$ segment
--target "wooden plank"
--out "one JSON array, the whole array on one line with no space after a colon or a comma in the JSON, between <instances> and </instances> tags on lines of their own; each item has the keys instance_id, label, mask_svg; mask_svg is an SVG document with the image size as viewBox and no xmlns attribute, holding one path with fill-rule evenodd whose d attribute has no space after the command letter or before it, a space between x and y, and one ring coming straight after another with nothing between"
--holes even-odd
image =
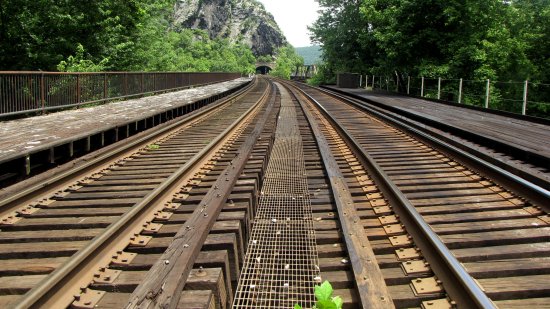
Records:
<instances>
[{"instance_id":1,"label":"wooden plank","mask_svg":"<svg viewBox=\"0 0 550 309\"><path fill-rule=\"evenodd\" d=\"M43 258L21 259L11 259L2 261L2 267L0 270L0 276L12 276L35 275L47 274L52 272L54 270L60 265L69 259L69 257L58 257L54 258Z\"/></svg>"},{"instance_id":2,"label":"wooden plank","mask_svg":"<svg viewBox=\"0 0 550 309\"><path fill-rule=\"evenodd\" d=\"M548 274L550 273L550 257L542 257L538 258L527 258L519 259L499 260L481 261L473 263L465 263L464 265L470 274L476 278L487 278L521 276L527 275Z\"/></svg>"},{"instance_id":3,"label":"wooden plank","mask_svg":"<svg viewBox=\"0 0 550 309\"><path fill-rule=\"evenodd\" d=\"M16 276L0 277L0 295L21 294L25 293L32 288L39 282L47 276L45 275L28 275L24 276Z\"/></svg>"},{"instance_id":4,"label":"wooden plank","mask_svg":"<svg viewBox=\"0 0 550 309\"><path fill-rule=\"evenodd\" d=\"M479 279L478 281L484 289L489 297L494 300L499 300L519 298L526 298L545 297L550 295L550 285L547 283L550 282L550 274L545 274L543 275L537 275L510 277Z\"/></svg>"}]
</instances>

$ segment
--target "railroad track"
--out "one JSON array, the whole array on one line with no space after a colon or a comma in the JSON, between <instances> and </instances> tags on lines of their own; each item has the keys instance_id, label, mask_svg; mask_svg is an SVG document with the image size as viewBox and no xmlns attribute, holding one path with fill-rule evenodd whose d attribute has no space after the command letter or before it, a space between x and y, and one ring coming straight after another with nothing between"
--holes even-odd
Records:
<instances>
[{"instance_id":1,"label":"railroad track","mask_svg":"<svg viewBox=\"0 0 550 309\"><path fill-rule=\"evenodd\" d=\"M140 249L152 241L151 233L166 236L177 231L176 225L161 223L172 222L182 225L193 214L193 209L177 202L187 196L186 191L195 186L206 172L219 167L219 153L225 153L266 104L272 88L266 80L260 79L254 85L216 105L164 126L165 130L131 139L127 147L120 146L115 152L105 154L78 171L72 171L22 192L2 201L3 218L0 235L0 257L3 266L0 286L2 307L65 307L69 305L86 308L93 308L106 289L94 287L112 283L122 272L115 268L129 265ZM230 221L227 230L246 222L243 212L236 211L224 216ZM214 237L212 247L217 247L216 240L223 246L233 233L224 238ZM225 226L213 226L221 232Z\"/></svg>"},{"instance_id":2,"label":"railroad track","mask_svg":"<svg viewBox=\"0 0 550 309\"><path fill-rule=\"evenodd\" d=\"M454 302L463 307L485 306L516 307L547 307L550 238L548 212L548 192L539 187L529 190L520 185L521 179L514 183L509 174L500 175L493 169L473 164L471 158L465 158L417 136L412 133L389 125L391 119L377 118L357 105L316 89L301 85L301 89L316 100L316 105L331 115L331 123L342 136L347 135L345 145L356 145L355 153L361 153L369 174L373 176L375 185L381 188L380 195L371 195L377 202L382 198L387 205L373 207L374 217L370 212L363 214L364 224L375 253L397 247L396 256L409 261L401 264L402 272L383 253L378 262L391 292L396 285L391 279L406 273L418 295L447 296L445 301ZM398 294L392 297L396 306L402 307ZM430 287L429 293L420 292L421 287ZM438 254L433 253L435 245L440 246ZM424 301L423 306L428 307L431 301ZM452 259L443 258L449 252ZM444 302L442 297L436 302Z\"/></svg>"},{"instance_id":3,"label":"railroad track","mask_svg":"<svg viewBox=\"0 0 550 309\"><path fill-rule=\"evenodd\" d=\"M128 140L128 148L111 154L100 155L76 172L63 174L0 201L3 222L0 227L0 307L149 308L292 308L296 303L310 309L315 301L314 286L328 279L347 308L405 308L541 307L548 305L550 264L549 221L546 211L538 208L545 197L542 190L529 195L516 184L509 191L498 185L502 179L488 180L497 172L486 172L468 160L451 157L434 145L365 112L362 108L313 88L258 77L249 88L213 106L162 126L166 131L137 136ZM502 182L507 188L512 181L504 176Z\"/></svg>"}]
</instances>

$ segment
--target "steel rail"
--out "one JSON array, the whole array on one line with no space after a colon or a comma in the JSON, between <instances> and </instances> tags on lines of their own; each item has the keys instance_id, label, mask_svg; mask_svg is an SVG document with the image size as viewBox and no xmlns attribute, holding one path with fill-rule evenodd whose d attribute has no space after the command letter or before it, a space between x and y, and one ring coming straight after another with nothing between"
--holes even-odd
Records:
<instances>
[{"instance_id":1,"label":"steel rail","mask_svg":"<svg viewBox=\"0 0 550 309\"><path fill-rule=\"evenodd\" d=\"M226 104L241 97L254 86L257 81L255 81L234 94L222 99L219 104L210 105L203 109L196 110L188 114L181 119L164 127L155 129L149 133L136 139L131 141L127 141L122 145L104 153L78 166L32 185L0 200L0 216L6 215L17 210L23 202L51 190L52 187L68 181L68 179L80 177L84 174L89 172L96 167L109 161L133 148L140 147L140 145L144 145L175 128L198 118L216 109L221 105Z\"/></svg>"},{"instance_id":2,"label":"steel rail","mask_svg":"<svg viewBox=\"0 0 550 309\"><path fill-rule=\"evenodd\" d=\"M414 127L403 118L399 119L393 116L384 114L373 106L369 109L363 104L356 102L336 93L322 89L314 88L346 102L376 116L381 119L397 126L401 129L410 133L437 147L444 152L451 155L456 159L476 168L486 173L490 178L499 179L502 185L524 197L530 199L538 206L544 208L546 212L550 212L550 191L506 170L446 142L436 137L422 131Z\"/></svg>"},{"instance_id":3,"label":"steel rail","mask_svg":"<svg viewBox=\"0 0 550 309\"><path fill-rule=\"evenodd\" d=\"M148 194L117 221L112 224L101 234L96 237L89 243L72 256L70 260L57 269L43 280L36 286L24 295L22 299L13 307L18 309L25 308L48 306L48 300L55 299L55 297L67 298L67 293L72 300L70 292L65 284L70 280L75 277L81 269L89 269L94 259L105 255L106 251L116 242L125 237L128 229L138 223L140 218L153 206L155 201L161 196L171 189L174 184L200 162L259 106L261 99L253 105L242 115L198 153L159 185L156 189Z\"/></svg>"},{"instance_id":4,"label":"steel rail","mask_svg":"<svg viewBox=\"0 0 550 309\"><path fill-rule=\"evenodd\" d=\"M361 146L357 140L315 99L303 90L298 88L329 120L353 149L365 162L370 173L384 193L386 198L392 202L393 209L399 216L434 271L437 277L442 281L446 291L459 306L465 308L496 308L492 301L456 258L406 197L379 165L375 161Z\"/></svg>"},{"instance_id":5,"label":"steel rail","mask_svg":"<svg viewBox=\"0 0 550 309\"><path fill-rule=\"evenodd\" d=\"M341 227L349 255L362 308L371 308L388 309L395 308L390 293L378 264L373 250L363 226L357 223L362 221L356 210L351 193L341 170L330 148L329 142L325 137L321 129L321 125L314 119L315 117L312 113L305 105L305 100L300 100L294 91L291 90L300 104L313 132L329 179L331 184L331 190L336 204Z\"/></svg>"}]
</instances>

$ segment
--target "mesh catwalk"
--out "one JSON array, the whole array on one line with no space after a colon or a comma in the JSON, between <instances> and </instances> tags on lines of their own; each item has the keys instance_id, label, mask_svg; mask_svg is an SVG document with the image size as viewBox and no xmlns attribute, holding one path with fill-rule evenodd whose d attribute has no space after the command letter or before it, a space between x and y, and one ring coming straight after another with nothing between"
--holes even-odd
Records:
<instances>
[{"instance_id":1,"label":"mesh catwalk","mask_svg":"<svg viewBox=\"0 0 550 309\"><path fill-rule=\"evenodd\" d=\"M303 147L294 103L287 92L279 86L281 93L281 107L276 132L276 136L267 168L261 193L259 204L235 298L233 308L292 308L297 303L306 308L311 308L314 303L314 286L320 282L316 243L303 154Z\"/></svg>"}]
</instances>

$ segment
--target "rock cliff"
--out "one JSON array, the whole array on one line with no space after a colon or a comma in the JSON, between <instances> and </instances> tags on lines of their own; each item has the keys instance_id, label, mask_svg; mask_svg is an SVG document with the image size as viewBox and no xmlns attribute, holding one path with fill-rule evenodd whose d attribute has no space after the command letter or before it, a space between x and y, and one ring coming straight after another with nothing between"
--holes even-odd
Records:
<instances>
[{"instance_id":1,"label":"rock cliff","mask_svg":"<svg viewBox=\"0 0 550 309\"><path fill-rule=\"evenodd\" d=\"M174 24L175 28L186 28L201 29L207 31L211 38L226 38L233 42L240 42L249 45L256 56L269 55L273 55L278 47L288 44L286 39L276 23L272 15L266 11L263 5L255 0L178 0L175 5Z\"/></svg>"}]
</instances>

